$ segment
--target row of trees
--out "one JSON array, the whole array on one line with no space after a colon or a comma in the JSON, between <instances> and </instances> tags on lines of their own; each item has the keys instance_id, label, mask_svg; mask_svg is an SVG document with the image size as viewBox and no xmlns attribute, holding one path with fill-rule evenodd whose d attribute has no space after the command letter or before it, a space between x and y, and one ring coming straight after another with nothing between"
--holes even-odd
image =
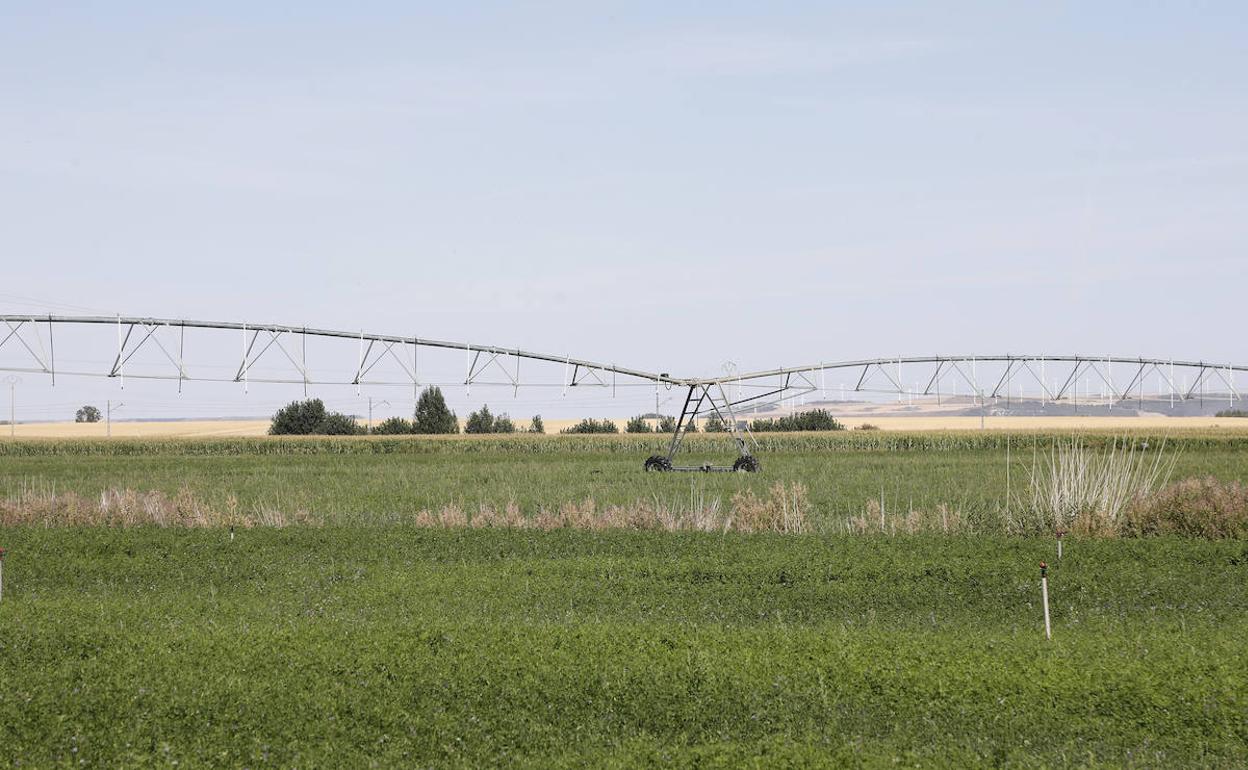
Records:
<instances>
[{"instance_id":1,"label":"row of trees","mask_svg":"<svg viewBox=\"0 0 1248 770\"><path fill-rule=\"evenodd\" d=\"M827 410L814 409L776 418L762 418L753 420L749 423L751 431L760 432L824 431L845 430L844 425L833 418ZM676 418L669 416L661 416L653 427L646 415L640 415L632 418L626 423L625 433L670 433L676 430ZM711 416L704 420L702 430L708 433L721 433L729 430L725 420L718 416ZM698 433L697 422L688 422L686 426L686 433ZM590 431L568 431L563 432L589 432ZM613 430L601 432L617 432Z\"/></svg>"},{"instance_id":2,"label":"row of trees","mask_svg":"<svg viewBox=\"0 0 1248 770\"><path fill-rule=\"evenodd\" d=\"M626 424L625 433L670 433L676 430L676 419L671 416L659 416L656 425L652 427L649 421L654 418L643 415L632 417ZM693 433L699 432L695 421L686 423L686 431Z\"/></svg>"},{"instance_id":3,"label":"row of trees","mask_svg":"<svg viewBox=\"0 0 1248 770\"><path fill-rule=\"evenodd\" d=\"M495 416L489 410L486 404L481 409L470 414L463 431L469 434L508 434L518 432L518 428L509 416L505 413ZM545 428L540 415L534 415L526 431L528 433L545 433Z\"/></svg>"},{"instance_id":4,"label":"row of trees","mask_svg":"<svg viewBox=\"0 0 1248 770\"><path fill-rule=\"evenodd\" d=\"M825 409L813 409L773 419L757 419L750 422L751 430L757 432L831 431L845 430L845 426L837 420Z\"/></svg>"},{"instance_id":5,"label":"row of trees","mask_svg":"<svg viewBox=\"0 0 1248 770\"><path fill-rule=\"evenodd\" d=\"M320 399L295 401L274 413L269 431L270 435L360 435L370 432L353 417L336 412L328 412ZM380 422L371 433L383 435L420 434L427 435L460 433L458 417L447 405L440 388L432 385L421 392L413 419L392 417ZM479 410L470 414L464 426L464 433L516 433L518 428L506 414L495 416L484 406ZM539 415L532 418L527 433L545 433L542 419Z\"/></svg>"},{"instance_id":6,"label":"row of trees","mask_svg":"<svg viewBox=\"0 0 1248 770\"><path fill-rule=\"evenodd\" d=\"M608 419L596 420L592 418L586 418L575 424L560 431L561 434L612 434L619 433L618 427L614 421Z\"/></svg>"},{"instance_id":7,"label":"row of trees","mask_svg":"<svg viewBox=\"0 0 1248 770\"><path fill-rule=\"evenodd\" d=\"M652 419L643 415L630 418L625 425L624 433L670 433L676 429L676 418L669 416L663 416L658 419L656 426L652 426L647 420ZM620 432L616 423L609 419L600 419L587 418L559 432L563 434L614 434ZM727 429L722 420L716 417L705 420L704 429L708 432L723 432ZM686 431L690 433L698 433L698 426L691 422L686 424Z\"/></svg>"},{"instance_id":8,"label":"row of trees","mask_svg":"<svg viewBox=\"0 0 1248 770\"><path fill-rule=\"evenodd\" d=\"M353 416L327 411L321 399L292 402L275 413L269 431L270 435L360 435L368 432ZM458 417L447 405L440 388L432 385L423 391L418 400L413 420L397 417L388 418L377 425L371 432L382 435L419 434L454 434L460 431ZM761 418L750 422L751 430L758 432L820 431L844 430L844 426L825 409L814 409L776 418ZM521 431L507 414L494 415L486 405L470 414L464 425L464 432L470 434L509 434ZM653 427L650 422L653 417L638 415L627 421L625 433L670 433L676 429L676 419L670 416L660 416ZM620 433L617 424L609 419L587 418L559 432L566 434L597 434ZM728 428L723 419L714 416L704 420L702 430L709 433L724 433ZM525 433L545 433L542 417L533 417ZM698 433L698 424L691 422L686 425L687 432Z\"/></svg>"}]
</instances>

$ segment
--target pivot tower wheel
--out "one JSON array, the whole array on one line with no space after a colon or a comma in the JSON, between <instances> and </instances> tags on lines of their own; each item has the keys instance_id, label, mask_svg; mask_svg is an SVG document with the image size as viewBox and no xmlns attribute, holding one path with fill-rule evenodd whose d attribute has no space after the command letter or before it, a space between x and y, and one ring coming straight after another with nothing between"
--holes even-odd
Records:
<instances>
[{"instance_id":1,"label":"pivot tower wheel","mask_svg":"<svg viewBox=\"0 0 1248 770\"><path fill-rule=\"evenodd\" d=\"M733 465L733 472L746 472L751 473L758 472L761 467L759 461L752 455L747 454L737 458Z\"/></svg>"},{"instance_id":2,"label":"pivot tower wheel","mask_svg":"<svg viewBox=\"0 0 1248 770\"><path fill-rule=\"evenodd\" d=\"M653 455L645 461L644 467L647 472L666 472L672 470L672 463L667 457L660 455Z\"/></svg>"}]
</instances>

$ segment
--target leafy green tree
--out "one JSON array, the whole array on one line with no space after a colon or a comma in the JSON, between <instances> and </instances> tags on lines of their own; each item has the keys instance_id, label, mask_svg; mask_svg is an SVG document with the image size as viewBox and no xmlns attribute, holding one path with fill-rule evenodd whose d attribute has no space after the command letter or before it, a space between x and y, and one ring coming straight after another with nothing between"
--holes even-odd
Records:
<instances>
[{"instance_id":1,"label":"leafy green tree","mask_svg":"<svg viewBox=\"0 0 1248 770\"><path fill-rule=\"evenodd\" d=\"M412 422L406 419L399 417L390 417L380 423L374 428L373 433L381 435L394 435L411 434L415 432Z\"/></svg>"},{"instance_id":2,"label":"leafy green tree","mask_svg":"<svg viewBox=\"0 0 1248 770\"><path fill-rule=\"evenodd\" d=\"M607 419L597 420L590 418L585 418L576 424L560 431L563 434L613 434L619 432L618 427L612 420Z\"/></svg>"},{"instance_id":3,"label":"leafy green tree","mask_svg":"<svg viewBox=\"0 0 1248 770\"><path fill-rule=\"evenodd\" d=\"M699 430L696 420L690 419L686 424L685 433L697 433Z\"/></svg>"},{"instance_id":4,"label":"leafy green tree","mask_svg":"<svg viewBox=\"0 0 1248 770\"><path fill-rule=\"evenodd\" d=\"M359 424L355 417L336 412L330 412L318 427L316 433L323 435L361 435L367 433L366 427Z\"/></svg>"},{"instance_id":5,"label":"leafy green tree","mask_svg":"<svg viewBox=\"0 0 1248 770\"><path fill-rule=\"evenodd\" d=\"M827 410L821 409L814 409L788 415L773 419L769 418L756 419L751 424L751 430L758 432L830 431L844 430L845 426L833 418Z\"/></svg>"},{"instance_id":6,"label":"leafy green tree","mask_svg":"<svg viewBox=\"0 0 1248 770\"><path fill-rule=\"evenodd\" d=\"M97 407L90 405L85 405L76 411L75 422L80 423L95 423L100 421L102 416L100 411Z\"/></svg>"},{"instance_id":7,"label":"leafy green tree","mask_svg":"<svg viewBox=\"0 0 1248 770\"><path fill-rule=\"evenodd\" d=\"M493 428L493 433L504 434L509 434L517 432L516 426L510 417L504 413L495 418Z\"/></svg>"},{"instance_id":8,"label":"leafy green tree","mask_svg":"<svg viewBox=\"0 0 1248 770\"><path fill-rule=\"evenodd\" d=\"M670 433L675 431L676 427L676 419L671 416L661 416L657 424L656 432L661 433Z\"/></svg>"},{"instance_id":9,"label":"leafy green tree","mask_svg":"<svg viewBox=\"0 0 1248 770\"><path fill-rule=\"evenodd\" d=\"M280 409L274 414L269 431L269 435L311 435L317 433L319 427L324 421L326 417L326 410L323 403L319 398L302 401L295 401Z\"/></svg>"},{"instance_id":10,"label":"leafy green tree","mask_svg":"<svg viewBox=\"0 0 1248 770\"><path fill-rule=\"evenodd\" d=\"M494 432L494 417L489 410L488 405L484 405L481 409L471 413L465 423L464 432L468 434L486 434Z\"/></svg>"},{"instance_id":11,"label":"leafy green tree","mask_svg":"<svg viewBox=\"0 0 1248 770\"><path fill-rule=\"evenodd\" d=\"M642 416L636 416L629 419L625 428L625 433L649 433L653 432L651 427Z\"/></svg>"},{"instance_id":12,"label":"leafy green tree","mask_svg":"<svg viewBox=\"0 0 1248 770\"><path fill-rule=\"evenodd\" d=\"M724 420L717 415L706 418L704 425L704 431L707 433L720 433L727 432L727 426Z\"/></svg>"},{"instance_id":13,"label":"leafy green tree","mask_svg":"<svg viewBox=\"0 0 1248 770\"><path fill-rule=\"evenodd\" d=\"M353 417L335 412L328 412L320 399L311 399L304 401L295 401L280 409L273 416L269 431L270 435L358 435L368 432Z\"/></svg>"},{"instance_id":14,"label":"leafy green tree","mask_svg":"<svg viewBox=\"0 0 1248 770\"><path fill-rule=\"evenodd\" d=\"M530 423L528 430L529 433L540 434L544 434L545 430L543 421L541 415L534 415Z\"/></svg>"},{"instance_id":15,"label":"leafy green tree","mask_svg":"<svg viewBox=\"0 0 1248 770\"><path fill-rule=\"evenodd\" d=\"M431 386L423 390L418 400L415 415L415 434L454 434L459 432L458 420L454 412L447 407L444 397L439 387Z\"/></svg>"}]
</instances>

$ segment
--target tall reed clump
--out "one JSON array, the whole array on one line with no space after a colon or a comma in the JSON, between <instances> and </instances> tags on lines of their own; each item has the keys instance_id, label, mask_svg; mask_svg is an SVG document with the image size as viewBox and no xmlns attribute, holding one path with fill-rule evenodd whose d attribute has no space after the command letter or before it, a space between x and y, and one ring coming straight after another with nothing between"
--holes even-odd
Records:
<instances>
[{"instance_id":1,"label":"tall reed clump","mask_svg":"<svg viewBox=\"0 0 1248 770\"><path fill-rule=\"evenodd\" d=\"M1150 453L1147 444L1128 438L1116 439L1102 451L1091 448L1078 438L1056 442L1044 454L1037 453L1029 470L1029 482L1018 498L1010 502L1006 525L1013 533L1026 534L1058 530L1091 535L1117 535L1123 531L1125 513L1134 502L1149 498L1168 482L1177 457L1174 453L1166 454L1164 440Z\"/></svg>"}]
</instances>

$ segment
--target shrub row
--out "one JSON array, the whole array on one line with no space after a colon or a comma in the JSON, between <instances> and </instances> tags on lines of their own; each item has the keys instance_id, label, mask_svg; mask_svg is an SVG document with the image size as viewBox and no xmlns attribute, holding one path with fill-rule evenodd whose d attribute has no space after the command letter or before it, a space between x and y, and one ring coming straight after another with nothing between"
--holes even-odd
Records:
<instances>
[{"instance_id":1,"label":"shrub row","mask_svg":"<svg viewBox=\"0 0 1248 770\"><path fill-rule=\"evenodd\" d=\"M512 435L480 436L281 436L248 438L26 439L0 441L0 456L84 455L123 456L148 455L229 455L389 454L542 453L649 453L666 446L667 438L660 434L591 435L537 435L519 433ZM1123 440L1122 434L966 432L924 433L838 431L822 433L763 434L755 436L760 452L879 452L1005 450L1007 442L1016 450L1045 449L1076 434L1091 449L1105 448ZM1131 433L1129 439L1142 447L1164 441L1175 450L1204 448L1248 450L1248 435L1238 433L1193 431L1165 435L1158 433ZM723 436L707 435L710 431L689 437L681 446L691 451L723 450L727 445Z\"/></svg>"}]
</instances>

